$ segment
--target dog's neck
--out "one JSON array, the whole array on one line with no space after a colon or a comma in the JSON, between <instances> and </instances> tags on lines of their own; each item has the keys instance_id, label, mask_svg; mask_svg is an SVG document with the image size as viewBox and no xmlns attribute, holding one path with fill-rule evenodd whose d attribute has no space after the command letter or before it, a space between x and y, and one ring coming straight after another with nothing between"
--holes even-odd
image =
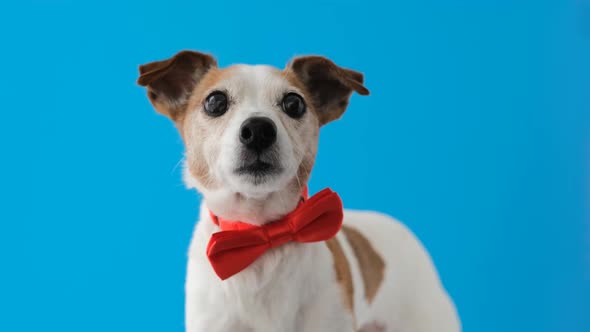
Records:
<instances>
[{"instance_id":1,"label":"dog's neck","mask_svg":"<svg viewBox=\"0 0 590 332\"><path fill-rule=\"evenodd\" d=\"M257 195L248 195L227 189L205 190L201 191L204 197L205 204L212 213L224 219L239 221L255 225L260 225L280 219L287 214L296 208L301 198L302 192L302 188L298 186L290 185L278 191Z\"/></svg>"}]
</instances>

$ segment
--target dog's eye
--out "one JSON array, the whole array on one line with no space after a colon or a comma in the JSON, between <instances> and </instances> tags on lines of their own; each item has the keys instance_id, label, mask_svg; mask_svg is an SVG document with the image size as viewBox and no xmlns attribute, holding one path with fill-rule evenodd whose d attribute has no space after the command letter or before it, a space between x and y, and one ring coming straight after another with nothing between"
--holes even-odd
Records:
<instances>
[{"instance_id":1,"label":"dog's eye","mask_svg":"<svg viewBox=\"0 0 590 332\"><path fill-rule=\"evenodd\" d=\"M210 94L206 99L204 105L205 112L210 116L215 117L221 116L227 111L228 105L228 101L227 97L225 93L219 91L215 91Z\"/></svg>"},{"instance_id":2,"label":"dog's eye","mask_svg":"<svg viewBox=\"0 0 590 332\"><path fill-rule=\"evenodd\" d=\"M304 101L302 97L295 93L289 93L284 96L281 104L283 111L289 116L296 119L302 117L306 110L306 106Z\"/></svg>"}]
</instances>

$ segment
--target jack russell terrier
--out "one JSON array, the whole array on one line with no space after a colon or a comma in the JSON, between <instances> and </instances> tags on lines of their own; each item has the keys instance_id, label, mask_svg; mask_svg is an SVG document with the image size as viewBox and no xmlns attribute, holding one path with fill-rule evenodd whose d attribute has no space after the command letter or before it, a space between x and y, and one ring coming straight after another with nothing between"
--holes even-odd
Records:
<instances>
[{"instance_id":1,"label":"jack russell terrier","mask_svg":"<svg viewBox=\"0 0 590 332\"><path fill-rule=\"evenodd\" d=\"M441 283L428 253L410 231L396 220L379 213L343 210L339 196L328 188L308 198L306 185L315 159L320 127L341 117L347 106L352 92L369 95L361 73L340 67L328 59L318 56L296 57L282 70L267 66L235 65L221 69L211 55L184 50L167 60L153 62L140 66L139 85L147 87L149 99L157 111L174 121L186 147L185 182L203 194L200 217L190 245L186 284L186 332L385 332L457 332L461 329L456 310Z\"/></svg>"}]
</instances>

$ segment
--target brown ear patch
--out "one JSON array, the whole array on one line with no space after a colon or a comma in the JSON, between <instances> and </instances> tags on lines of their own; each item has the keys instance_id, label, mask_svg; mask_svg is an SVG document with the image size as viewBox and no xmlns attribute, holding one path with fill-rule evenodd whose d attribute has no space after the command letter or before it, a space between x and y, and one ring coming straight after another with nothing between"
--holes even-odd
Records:
<instances>
[{"instance_id":1,"label":"brown ear patch","mask_svg":"<svg viewBox=\"0 0 590 332\"><path fill-rule=\"evenodd\" d=\"M365 293L365 297L370 304L372 302L383 280L384 276L385 263L381 256L375 250L366 237L359 231L349 226L344 225L342 229L357 259L363 280Z\"/></svg>"},{"instance_id":2,"label":"brown ear patch","mask_svg":"<svg viewBox=\"0 0 590 332\"><path fill-rule=\"evenodd\" d=\"M336 274L336 279L343 289L344 301L346 308L352 313L354 313L354 300L353 296L354 292L354 286L350 266L339 241L335 237L326 241L326 243L328 248L332 254L334 261L334 267Z\"/></svg>"},{"instance_id":3,"label":"brown ear patch","mask_svg":"<svg viewBox=\"0 0 590 332\"><path fill-rule=\"evenodd\" d=\"M318 56L304 56L293 59L287 67L294 75L306 88L313 98L314 108L322 125L326 123L339 118L343 113L348 105L349 98L354 90L361 95L368 95L369 91L363 84L363 74L359 72L337 66L334 62L324 57Z\"/></svg>"},{"instance_id":4,"label":"brown ear patch","mask_svg":"<svg viewBox=\"0 0 590 332\"><path fill-rule=\"evenodd\" d=\"M148 91L148 96L157 111L167 116L176 121L185 109L188 98L196 84L210 68L216 67L216 60L210 55L198 52L190 51L181 51L171 58L166 60L152 62L139 67L140 75L137 81L139 85L147 87Z\"/></svg>"}]
</instances>

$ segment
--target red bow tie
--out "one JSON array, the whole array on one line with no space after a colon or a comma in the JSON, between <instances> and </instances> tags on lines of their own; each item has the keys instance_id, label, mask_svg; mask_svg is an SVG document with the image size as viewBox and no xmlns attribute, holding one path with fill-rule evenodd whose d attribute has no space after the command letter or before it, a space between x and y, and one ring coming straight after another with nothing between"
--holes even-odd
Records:
<instances>
[{"instance_id":1,"label":"red bow tie","mask_svg":"<svg viewBox=\"0 0 590 332\"><path fill-rule=\"evenodd\" d=\"M219 277L224 280L243 270L269 249L282 245L291 241L303 243L324 241L334 237L341 227L343 216L342 204L339 195L327 188L307 200L303 200L296 209L281 219L261 226L257 226L241 222L221 220L212 214L213 221L221 227L222 231L213 234L208 244L207 255L214 270Z\"/></svg>"}]
</instances>

